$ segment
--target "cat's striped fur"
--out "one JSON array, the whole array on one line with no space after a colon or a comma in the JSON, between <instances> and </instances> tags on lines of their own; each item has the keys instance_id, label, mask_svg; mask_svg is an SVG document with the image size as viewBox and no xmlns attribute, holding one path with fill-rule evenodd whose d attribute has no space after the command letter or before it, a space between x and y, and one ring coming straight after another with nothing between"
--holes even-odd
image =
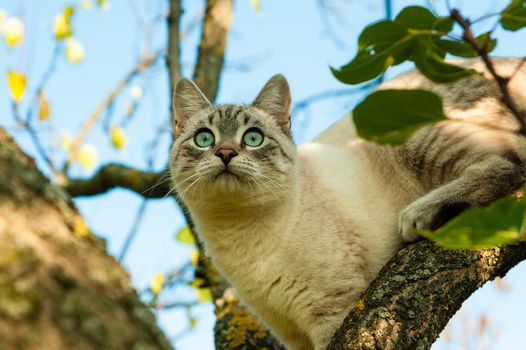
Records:
<instances>
[{"instance_id":1,"label":"cat's striped fur","mask_svg":"<svg viewBox=\"0 0 526 350\"><path fill-rule=\"evenodd\" d=\"M435 228L460 211L472 205L484 205L521 187L525 179L526 141L517 133L518 125L511 113L499 103L499 90L487 76L474 76L453 84L435 85L413 71L384 84L381 88L427 88L442 95L449 120L417 131L404 146L393 148L383 147L358 139L348 115L312 141L295 149L289 131L290 95L287 83L282 76L273 76L252 105L226 105L213 107L189 80L180 81L174 94L175 138L171 160L171 169L175 189L189 209L199 235L217 267L235 288L239 295L290 349L324 349L333 333L356 302L358 296L399 248L403 241L415 239L411 228ZM526 109L526 69L517 71L509 86L520 107ZM250 147L242 143L243 134L250 128L259 128L264 135L264 141L259 147ZM215 135L215 143L206 148L197 146L193 136L205 127ZM498 71L505 76L513 72L519 61L511 59L496 60ZM216 155L218 149L228 149L233 158L227 163ZM483 72L481 62L473 61L467 64Z\"/></svg>"}]
</instances>

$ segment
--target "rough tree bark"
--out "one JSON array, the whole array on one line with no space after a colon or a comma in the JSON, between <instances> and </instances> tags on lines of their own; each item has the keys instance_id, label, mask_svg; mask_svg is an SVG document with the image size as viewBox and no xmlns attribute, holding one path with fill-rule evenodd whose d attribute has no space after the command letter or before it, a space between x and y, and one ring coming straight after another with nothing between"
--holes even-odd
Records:
<instances>
[{"instance_id":1,"label":"rough tree bark","mask_svg":"<svg viewBox=\"0 0 526 350\"><path fill-rule=\"evenodd\" d=\"M497 277L502 277L514 266L526 258L526 242L506 247L468 251L459 251L445 250L428 241L422 241L405 247L389 262L385 266L361 297L333 338L328 350L375 349L429 349L448 322L467 298L486 282Z\"/></svg>"},{"instance_id":2,"label":"rough tree bark","mask_svg":"<svg viewBox=\"0 0 526 350\"><path fill-rule=\"evenodd\" d=\"M52 184L36 169L34 161L23 153L6 133L0 128L0 217L0 349L172 349L170 344L156 325L155 319L147 307L141 303L136 293L131 286L127 274L117 262L106 254L104 242L91 234L67 193Z\"/></svg>"},{"instance_id":3,"label":"rough tree bark","mask_svg":"<svg viewBox=\"0 0 526 350\"><path fill-rule=\"evenodd\" d=\"M202 34L199 46L197 62L194 72L193 79L205 95L211 101L215 101L218 90L220 77L224 61L224 56L227 40L228 33L232 22L233 12L233 0L208 0L203 21Z\"/></svg>"}]
</instances>

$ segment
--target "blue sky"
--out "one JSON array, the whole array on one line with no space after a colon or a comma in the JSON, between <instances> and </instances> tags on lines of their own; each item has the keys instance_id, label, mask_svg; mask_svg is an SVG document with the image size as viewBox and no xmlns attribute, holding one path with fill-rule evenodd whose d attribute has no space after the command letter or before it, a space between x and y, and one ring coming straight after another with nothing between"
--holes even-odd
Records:
<instances>
[{"instance_id":1,"label":"blue sky","mask_svg":"<svg viewBox=\"0 0 526 350\"><path fill-rule=\"evenodd\" d=\"M217 102L250 102L267 79L278 72L286 76L291 86L294 103L319 92L347 88L332 77L328 67L344 64L355 54L358 32L367 24L384 16L382 0L366 1L333 0L328 2L334 6L337 14L331 23L341 43L335 41L322 21L316 0L261 0L261 13L255 13L248 0L237 0L226 56L226 64ZM87 55L82 63L74 65L62 59L46 90L52 109L52 122L55 136L65 131L75 135L87 117L108 93L130 70L145 49L156 51L164 47L166 39L165 25L162 21L151 27L151 35L146 35L138 22L150 22L166 10L166 0L113 0L108 11L91 10L78 12L74 17L75 36L84 46ZM188 261L193 249L177 243L173 236L184 224L179 211L171 199L151 201L124 264L131 274L134 285L140 290L148 286L156 272L170 270ZM100 164L115 161L146 169L144 146L154 138L159 127L167 125L169 108L166 74L160 63L131 83L143 87L144 94L137 112L127 128L129 143L123 152L115 151L101 127L96 127L87 140L98 148ZM29 76L28 89L34 89L47 64L53 48L51 21L68 2L27 0L0 0L0 8L12 15L22 16L26 24L26 36L24 45L11 51L0 45L0 75L11 69L21 69ZM492 344L492 349L519 349L524 320L518 310L526 310L526 264L522 263L509 274L510 291L503 293L490 284L475 294L459 313L451 328L454 336L461 332L462 320L487 314L502 337ZM142 199L132 193L122 190L115 190L106 195L75 200L93 231L107 240L110 253L118 255ZM185 336L179 334L187 328L186 313L178 310L159 313L159 321L178 349L211 349L213 319L211 305L202 305L192 312L198 320L196 328ZM298 143L307 141L348 111L363 96L355 95L321 102L294 116L293 131ZM10 113L6 79L0 80L0 124L12 132L28 153L35 155L35 150L25 134L15 128ZM499 44L494 54L508 56L523 56L526 31L510 34L498 29ZM472 18L495 11L505 6L507 1L484 0L480 1L451 1ZM182 40L183 75L190 77L197 50L196 45L200 33L198 28L188 32ZM203 1L186 0L182 29L189 28L203 10ZM128 87L119 97L114 106L114 117L119 121L131 99ZM169 138L163 135L154 167L157 171L166 163ZM51 137L49 123L37 127L48 144L57 143L57 137ZM409 4L423 4L422 1L401 1L394 1L394 12ZM86 172L76 165L72 169L72 176L89 176L93 171ZM439 341L435 349L457 349L457 345ZM401 66L388 72L389 77L411 66ZM440 13L445 14L444 3L436 0L435 4ZM188 298L192 291L183 291L179 297Z\"/></svg>"}]
</instances>

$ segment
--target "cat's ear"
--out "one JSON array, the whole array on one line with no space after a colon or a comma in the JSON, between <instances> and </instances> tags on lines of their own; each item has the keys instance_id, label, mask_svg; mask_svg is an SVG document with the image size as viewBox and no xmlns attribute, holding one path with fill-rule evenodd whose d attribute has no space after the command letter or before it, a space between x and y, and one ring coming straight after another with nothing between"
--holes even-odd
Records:
<instances>
[{"instance_id":1,"label":"cat's ear","mask_svg":"<svg viewBox=\"0 0 526 350\"><path fill-rule=\"evenodd\" d=\"M197 86L197 85L190 80L182 78L178 81L175 87L173 98L174 130L176 134L182 131L188 120L203 110L211 106L211 104Z\"/></svg>"},{"instance_id":2,"label":"cat's ear","mask_svg":"<svg viewBox=\"0 0 526 350\"><path fill-rule=\"evenodd\" d=\"M291 95L289 85L287 81L283 75L277 74L270 78L269 80L262 89L252 104L252 106L265 112L274 117L278 124L284 131L288 131L290 128L290 119Z\"/></svg>"}]
</instances>

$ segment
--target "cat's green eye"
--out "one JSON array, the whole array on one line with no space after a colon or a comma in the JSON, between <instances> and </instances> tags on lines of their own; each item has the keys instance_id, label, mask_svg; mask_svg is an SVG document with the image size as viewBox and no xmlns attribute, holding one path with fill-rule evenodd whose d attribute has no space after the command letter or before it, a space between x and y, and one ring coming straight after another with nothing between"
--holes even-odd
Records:
<instances>
[{"instance_id":1,"label":"cat's green eye","mask_svg":"<svg viewBox=\"0 0 526 350\"><path fill-rule=\"evenodd\" d=\"M243 136L243 143L251 147L257 147L261 145L263 143L264 137L262 133L259 129L253 128L247 131Z\"/></svg>"},{"instance_id":2,"label":"cat's green eye","mask_svg":"<svg viewBox=\"0 0 526 350\"><path fill-rule=\"evenodd\" d=\"M194 137L194 141L196 145L203 148L211 146L214 143L215 139L214 135L211 130L207 129L202 129L198 131Z\"/></svg>"}]
</instances>

